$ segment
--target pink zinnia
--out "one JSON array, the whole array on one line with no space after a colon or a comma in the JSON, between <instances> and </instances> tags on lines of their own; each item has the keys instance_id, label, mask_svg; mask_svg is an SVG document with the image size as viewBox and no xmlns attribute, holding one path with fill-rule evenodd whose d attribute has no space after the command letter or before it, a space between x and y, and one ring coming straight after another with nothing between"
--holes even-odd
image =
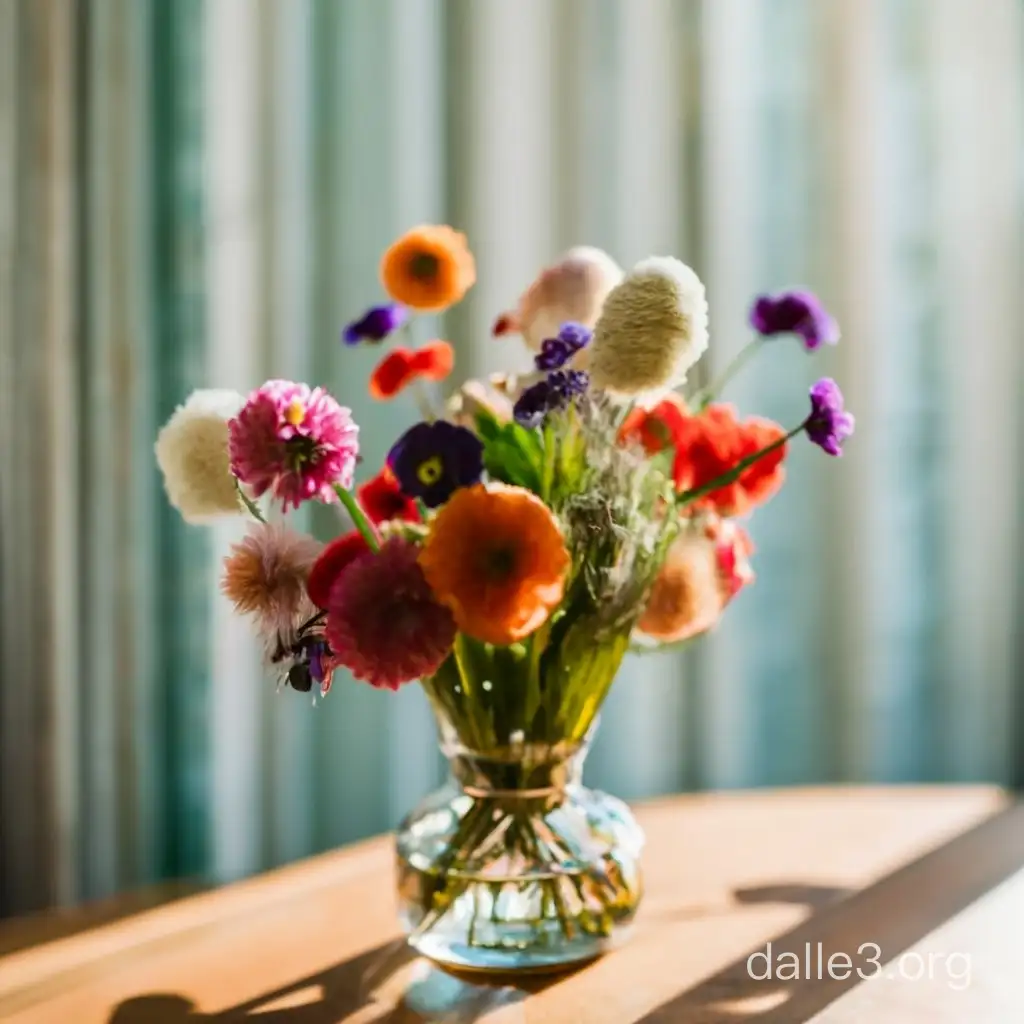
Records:
<instances>
[{"instance_id":1,"label":"pink zinnia","mask_svg":"<svg viewBox=\"0 0 1024 1024\"><path fill-rule=\"evenodd\" d=\"M346 567L331 587L325 633L334 658L352 672L354 676L376 687L397 690L402 684L429 676L436 672L451 651L456 631L451 613L436 600L418 563L419 548L398 536L384 542L379 552L364 554Z\"/></svg>"},{"instance_id":2,"label":"pink zinnia","mask_svg":"<svg viewBox=\"0 0 1024 1024\"><path fill-rule=\"evenodd\" d=\"M229 450L232 472L243 483L248 485L257 497L268 491L283 503L284 509L314 498L329 503L336 500L334 485L351 488L358 452L358 426L353 422L350 409L342 406L323 389L282 380L271 380L252 393L237 416L229 422Z\"/></svg>"}]
</instances>

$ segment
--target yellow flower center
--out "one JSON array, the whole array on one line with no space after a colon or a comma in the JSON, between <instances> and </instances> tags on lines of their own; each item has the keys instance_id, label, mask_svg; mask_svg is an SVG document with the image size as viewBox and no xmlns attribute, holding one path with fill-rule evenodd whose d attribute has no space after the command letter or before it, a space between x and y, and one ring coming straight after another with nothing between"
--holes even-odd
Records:
<instances>
[{"instance_id":1,"label":"yellow flower center","mask_svg":"<svg viewBox=\"0 0 1024 1024\"><path fill-rule=\"evenodd\" d=\"M285 418L288 423L295 427L299 426L302 422L305 414L305 409L303 403L296 398L289 406L285 414Z\"/></svg>"},{"instance_id":2,"label":"yellow flower center","mask_svg":"<svg viewBox=\"0 0 1024 1024\"><path fill-rule=\"evenodd\" d=\"M417 469L417 477L421 483L427 486L431 486L439 481L443 473L443 461L439 455L436 455L420 464Z\"/></svg>"}]
</instances>

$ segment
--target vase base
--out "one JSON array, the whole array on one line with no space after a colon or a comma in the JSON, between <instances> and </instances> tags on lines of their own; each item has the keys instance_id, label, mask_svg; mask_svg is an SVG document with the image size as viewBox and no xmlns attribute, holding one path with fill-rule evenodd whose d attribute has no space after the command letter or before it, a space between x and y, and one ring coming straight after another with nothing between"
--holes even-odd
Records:
<instances>
[{"instance_id":1,"label":"vase base","mask_svg":"<svg viewBox=\"0 0 1024 1024\"><path fill-rule=\"evenodd\" d=\"M505 974L528 974L569 970L611 950L629 929L642 893L639 856L644 836L623 802L574 782L552 797L481 796L448 786L429 796L400 827L395 841L400 918L411 947L426 958L449 970Z\"/></svg>"},{"instance_id":2,"label":"vase base","mask_svg":"<svg viewBox=\"0 0 1024 1024\"><path fill-rule=\"evenodd\" d=\"M484 975L512 975L521 976L554 974L576 969L598 958L621 944L619 935L614 941L606 938L600 939L587 936L565 942L549 950L534 948L483 948L479 946L447 941L444 936L429 933L409 939L409 945L419 954L444 969L461 974Z\"/></svg>"}]
</instances>

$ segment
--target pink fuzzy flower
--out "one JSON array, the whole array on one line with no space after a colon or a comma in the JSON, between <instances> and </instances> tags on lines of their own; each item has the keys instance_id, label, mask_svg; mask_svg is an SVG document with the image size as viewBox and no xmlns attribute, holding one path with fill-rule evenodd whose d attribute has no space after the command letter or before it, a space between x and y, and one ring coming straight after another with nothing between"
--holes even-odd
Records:
<instances>
[{"instance_id":1,"label":"pink fuzzy flower","mask_svg":"<svg viewBox=\"0 0 1024 1024\"><path fill-rule=\"evenodd\" d=\"M281 501L286 512L290 505L296 509L305 501L316 498L327 503L335 502L334 484L350 489L358 454L358 426L353 422L350 409L342 406L323 389L282 380L271 380L252 393L237 416L229 422L229 450L232 473L243 483L248 485L257 497L268 491Z\"/></svg>"},{"instance_id":2,"label":"pink fuzzy flower","mask_svg":"<svg viewBox=\"0 0 1024 1024\"><path fill-rule=\"evenodd\" d=\"M753 582L754 574L749 561L753 546L747 533L732 521L708 515L701 523L686 528L673 545L651 590L647 605L638 623L639 632L664 643L680 642L705 632L716 624L727 605L743 587Z\"/></svg>"},{"instance_id":3,"label":"pink fuzzy flower","mask_svg":"<svg viewBox=\"0 0 1024 1024\"><path fill-rule=\"evenodd\" d=\"M282 645L291 645L299 625L317 612L306 593L307 578L323 547L312 537L296 532L279 523L256 523L251 526L243 539L234 545L224 560L221 588L240 614L252 616L270 652Z\"/></svg>"},{"instance_id":4,"label":"pink fuzzy flower","mask_svg":"<svg viewBox=\"0 0 1024 1024\"><path fill-rule=\"evenodd\" d=\"M385 542L378 553L365 553L346 567L331 588L325 633L334 658L359 678L376 687L397 690L402 684L434 674L452 650L456 629L451 613L436 600L418 563L419 547L396 536Z\"/></svg>"}]
</instances>

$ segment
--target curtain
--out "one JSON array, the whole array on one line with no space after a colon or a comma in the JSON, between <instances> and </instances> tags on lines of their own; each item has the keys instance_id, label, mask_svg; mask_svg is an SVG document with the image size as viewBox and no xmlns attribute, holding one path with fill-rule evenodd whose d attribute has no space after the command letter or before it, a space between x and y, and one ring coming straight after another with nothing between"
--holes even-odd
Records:
<instances>
[{"instance_id":1,"label":"curtain","mask_svg":"<svg viewBox=\"0 0 1024 1024\"><path fill-rule=\"evenodd\" d=\"M76 902L178 876L225 881L391 827L443 774L425 701L416 687L385 695L342 678L322 704L273 690L248 634L217 591L218 561L241 527L188 528L165 502L151 449L159 426L194 386L250 388L272 374L323 383L356 412L370 468L417 413L411 403L375 404L363 388L376 353L341 349L339 328L379 295L375 261L392 237L417 222L449 221L468 233L481 276L467 303L434 326L456 344L460 376L523 365L515 342L490 339L489 325L543 265L573 243L603 246L625 266L653 253L679 255L707 281L712 318L711 375L746 341L745 310L755 292L803 283L820 293L845 328L841 346L812 360L792 342L771 342L727 395L743 411L797 423L808 383L827 372L841 381L859 428L840 463L797 443L784 491L751 520L758 576L712 637L688 654L630 660L607 706L588 770L592 783L633 799L686 789L873 780L1017 780L1019 424L1023 14L1010 0L411 0L5 0L0 18L0 914ZM328 509L304 521L325 538L338 526Z\"/></svg>"}]
</instances>

